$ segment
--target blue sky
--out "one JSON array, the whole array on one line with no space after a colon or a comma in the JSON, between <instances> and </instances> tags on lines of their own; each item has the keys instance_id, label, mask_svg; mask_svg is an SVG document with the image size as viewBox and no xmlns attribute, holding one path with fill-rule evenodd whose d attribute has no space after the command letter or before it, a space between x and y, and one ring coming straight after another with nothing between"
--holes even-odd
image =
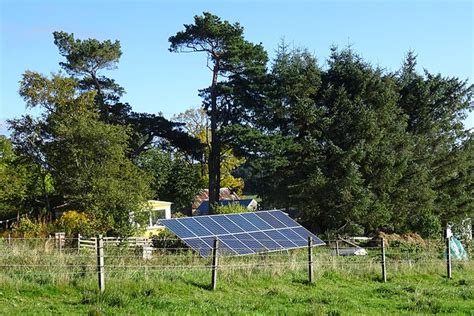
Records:
<instances>
[{"instance_id":1,"label":"blue sky","mask_svg":"<svg viewBox=\"0 0 474 316\"><path fill-rule=\"evenodd\" d=\"M61 58L53 42L51 33L56 30L72 32L79 38L117 39L121 42L123 53L118 69L107 74L124 87L127 92L123 99L131 104L135 111L155 113L162 112L167 118L199 103L198 89L208 86L211 79L209 71L205 66L205 56L197 54L176 54L168 52L168 37L181 30L184 23L192 23L194 15L209 11L232 22L239 21L245 28L245 35L248 40L262 43L271 57L281 39L297 47L306 47L317 56L320 64L324 65L331 45L345 46L349 44L368 61L392 71L398 69L407 51L413 49L418 56L419 67L448 76L455 76L473 82L474 75L473 48L473 1L463 1L272 1L268 0L252 1L119 1L43 1L1 0L0 103L0 121L27 113L24 102L18 95L18 82L23 72L28 69L47 74L58 71ZM474 128L474 113L466 121L466 127Z\"/></svg>"}]
</instances>

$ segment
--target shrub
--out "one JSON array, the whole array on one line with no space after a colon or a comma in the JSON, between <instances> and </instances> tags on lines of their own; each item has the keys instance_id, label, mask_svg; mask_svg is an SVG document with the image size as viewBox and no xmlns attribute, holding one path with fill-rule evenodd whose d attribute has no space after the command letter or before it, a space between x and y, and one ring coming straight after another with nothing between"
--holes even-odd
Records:
<instances>
[{"instance_id":1,"label":"shrub","mask_svg":"<svg viewBox=\"0 0 474 316\"><path fill-rule=\"evenodd\" d=\"M64 232L68 235L73 235L80 234L86 236L90 236L94 235L97 230L97 224L87 213L72 210L63 213L61 217L56 221L55 226L60 230Z\"/></svg>"},{"instance_id":2,"label":"shrub","mask_svg":"<svg viewBox=\"0 0 474 316\"><path fill-rule=\"evenodd\" d=\"M179 212L176 212L172 213L172 218L180 218L185 217L187 216L183 213L178 211Z\"/></svg>"},{"instance_id":3,"label":"shrub","mask_svg":"<svg viewBox=\"0 0 474 316\"><path fill-rule=\"evenodd\" d=\"M46 236L50 233L51 227L45 224L33 222L32 220L27 217L22 217L19 221L17 226L13 228L13 235L19 235L26 238L38 237L42 237Z\"/></svg>"},{"instance_id":4,"label":"shrub","mask_svg":"<svg viewBox=\"0 0 474 316\"><path fill-rule=\"evenodd\" d=\"M412 224L414 229L413 230L418 232L424 238L437 238L442 235L443 230L441 222L439 217L433 214L428 213L415 219Z\"/></svg>"},{"instance_id":5,"label":"shrub","mask_svg":"<svg viewBox=\"0 0 474 316\"><path fill-rule=\"evenodd\" d=\"M215 207L214 213L217 214L226 214L241 213L248 212L252 211L244 207L237 203L230 203L226 205L217 205L217 207Z\"/></svg>"}]
</instances>

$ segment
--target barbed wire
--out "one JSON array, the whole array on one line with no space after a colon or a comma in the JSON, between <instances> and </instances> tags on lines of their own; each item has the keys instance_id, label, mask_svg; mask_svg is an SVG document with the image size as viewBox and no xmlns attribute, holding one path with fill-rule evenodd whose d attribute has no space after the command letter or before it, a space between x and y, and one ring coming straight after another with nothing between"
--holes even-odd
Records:
<instances>
[{"instance_id":1,"label":"barbed wire","mask_svg":"<svg viewBox=\"0 0 474 316\"><path fill-rule=\"evenodd\" d=\"M105 273L116 272L146 271L175 270L207 270L212 269L212 265L125 265L121 266L113 265L109 265L105 267ZM49 265L14 265L8 266L3 265L2 268L11 268L17 273L52 274L56 274L60 275L65 274L76 274L97 273L95 265L56 266L53 268L72 268L90 268L90 270L71 271L27 269L17 269L20 268L32 268L45 267ZM256 269L254 270L276 267L283 267L288 266L292 267L307 266L309 262L301 261L294 262L280 262L253 264L234 264L220 265L217 270L240 269ZM380 262L374 261L368 261L364 262L315 262L315 266L324 266L328 267L333 266L358 266L379 267ZM433 261L425 261L425 263L433 263ZM402 263L405 261L397 261L397 263ZM442 263L438 261L435 263Z\"/></svg>"},{"instance_id":2,"label":"barbed wire","mask_svg":"<svg viewBox=\"0 0 474 316\"><path fill-rule=\"evenodd\" d=\"M44 252L40 251L29 254L21 252L0 253L0 258L33 257L37 256L46 257L56 257L61 256L71 258L96 258L96 253L92 251L88 253L75 251L71 252L64 251L60 252L57 248L53 251L49 252ZM183 250L181 251L171 251L165 248L157 250L153 249L152 253L154 258L168 257L181 258L187 258L200 257L199 252L205 249L194 251L188 248L176 248L173 250ZM271 252L261 251L263 252L245 254L247 258L260 257L268 258L271 257L291 257L307 255L304 251L295 252L287 251L277 251ZM445 252L430 252L408 251L400 251L394 252L386 251L384 256L405 256L428 257L440 257ZM314 257L328 257L355 258L379 256L382 254L378 252L369 253L366 255L338 255L331 249L327 249L327 251L321 252L313 252ZM103 258L143 258L143 253L138 254L105 254ZM233 256L234 253L229 251L218 251L216 256L223 257L239 257L243 258L245 256ZM248 248L233 248L234 250L239 251L248 250ZM305 250L304 248L299 250Z\"/></svg>"},{"instance_id":3,"label":"barbed wire","mask_svg":"<svg viewBox=\"0 0 474 316\"><path fill-rule=\"evenodd\" d=\"M0 268L15 267L51 267L56 268L65 267L69 268L80 267L97 267L97 264L77 263L72 262L70 263L50 262L28 263L8 263L2 262L0 264ZM331 260L324 260L313 258L312 262L316 264L366 264L381 263L380 259L376 257L371 259L366 257L359 260L343 260L335 258ZM388 264L397 263L422 263L426 262L431 263L445 263L445 259L437 258L406 258L404 259L389 259L384 261ZM106 265L111 266L131 267L132 266L153 266L149 264L160 260L149 259L145 260L141 258L135 258L141 264L125 264L125 263L118 265L117 260L113 261L107 260L105 261ZM249 264L259 265L266 264L270 265L275 264L280 264L282 261L261 261L253 262L251 259L241 260L242 261L250 262ZM307 258L287 257L282 257L280 258L291 259L286 261L291 263L298 262L308 263ZM468 260L452 260L453 264L459 263L474 264ZM236 262L235 258L231 258L233 259L221 261L220 265L225 266L222 262ZM202 261L206 261L206 259L200 258L198 259ZM179 260L175 266L179 266ZM187 264L186 266L191 266Z\"/></svg>"}]
</instances>

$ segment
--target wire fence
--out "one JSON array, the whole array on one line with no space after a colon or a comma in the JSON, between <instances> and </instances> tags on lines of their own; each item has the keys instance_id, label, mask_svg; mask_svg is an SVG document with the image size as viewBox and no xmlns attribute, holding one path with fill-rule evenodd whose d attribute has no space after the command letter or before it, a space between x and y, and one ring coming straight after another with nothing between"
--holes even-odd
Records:
<instances>
[{"instance_id":1,"label":"wire fence","mask_svg":"<svg viewBox=\"0 0 474 316\"><path fill-rule=\"evenodd\" d=\"M472 260L451 260L446 242L442 240L428 240L420 244L388 244L382 240L375 240L363 246L364 255L340 255L351 253L360 246L346 245L340 240L326 240L324 246L309 246L288 250L282 249L270 252L260 252L243 256L232 256L216 248L212 255L205 257L199 255L200 251L195 251L185 246L172 246L168 247L159 245L179 245L180 241L168 239L155 243L153 248L151 241L138 243L125 239L118 240L95 238L93 247L81 247L81 238L67 238L63 236L59 238L0 238L0 278L17 278L48 277L52 280L71 280L77 278L91 278L95 275L105 280L112 278L125 278L139 275L143 276L186 273L212 273L212 283L217 282L216 273L250 273L269 272L275 274L290 272L308 272L309 282L313 282L315 273L316 277L326 272L347 273L371 276L380 281L387 281L387 275L418 271L429 271L450 277L450 271L472 266ZM99 289L103 290L105 284L99 285ZM470 244L465 248L472 249Z\"/></svg>"}]
</instances>

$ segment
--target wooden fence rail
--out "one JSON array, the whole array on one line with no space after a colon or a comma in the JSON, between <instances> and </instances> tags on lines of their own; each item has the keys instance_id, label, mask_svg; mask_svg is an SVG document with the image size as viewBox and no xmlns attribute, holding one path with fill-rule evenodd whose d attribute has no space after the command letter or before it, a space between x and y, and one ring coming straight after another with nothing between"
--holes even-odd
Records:
<instances>
[{"instance_id":1,"label":"wooden fence rail","mask_svg":"<svg viewBox=\"0 0 474 316\"><path fill-rule=\"evenodd\" d=\"M117 246L125 246L130 248L141 247L146 247L151 244L151 240L147 238L143 237L130 237L126 238L112 237L102 237L103 242L105 247L114 245ZM87 238L80 235L78 237L78 250L85 249L96 249L97 237L91 237Z\"/></svg>"}]
</instances>

